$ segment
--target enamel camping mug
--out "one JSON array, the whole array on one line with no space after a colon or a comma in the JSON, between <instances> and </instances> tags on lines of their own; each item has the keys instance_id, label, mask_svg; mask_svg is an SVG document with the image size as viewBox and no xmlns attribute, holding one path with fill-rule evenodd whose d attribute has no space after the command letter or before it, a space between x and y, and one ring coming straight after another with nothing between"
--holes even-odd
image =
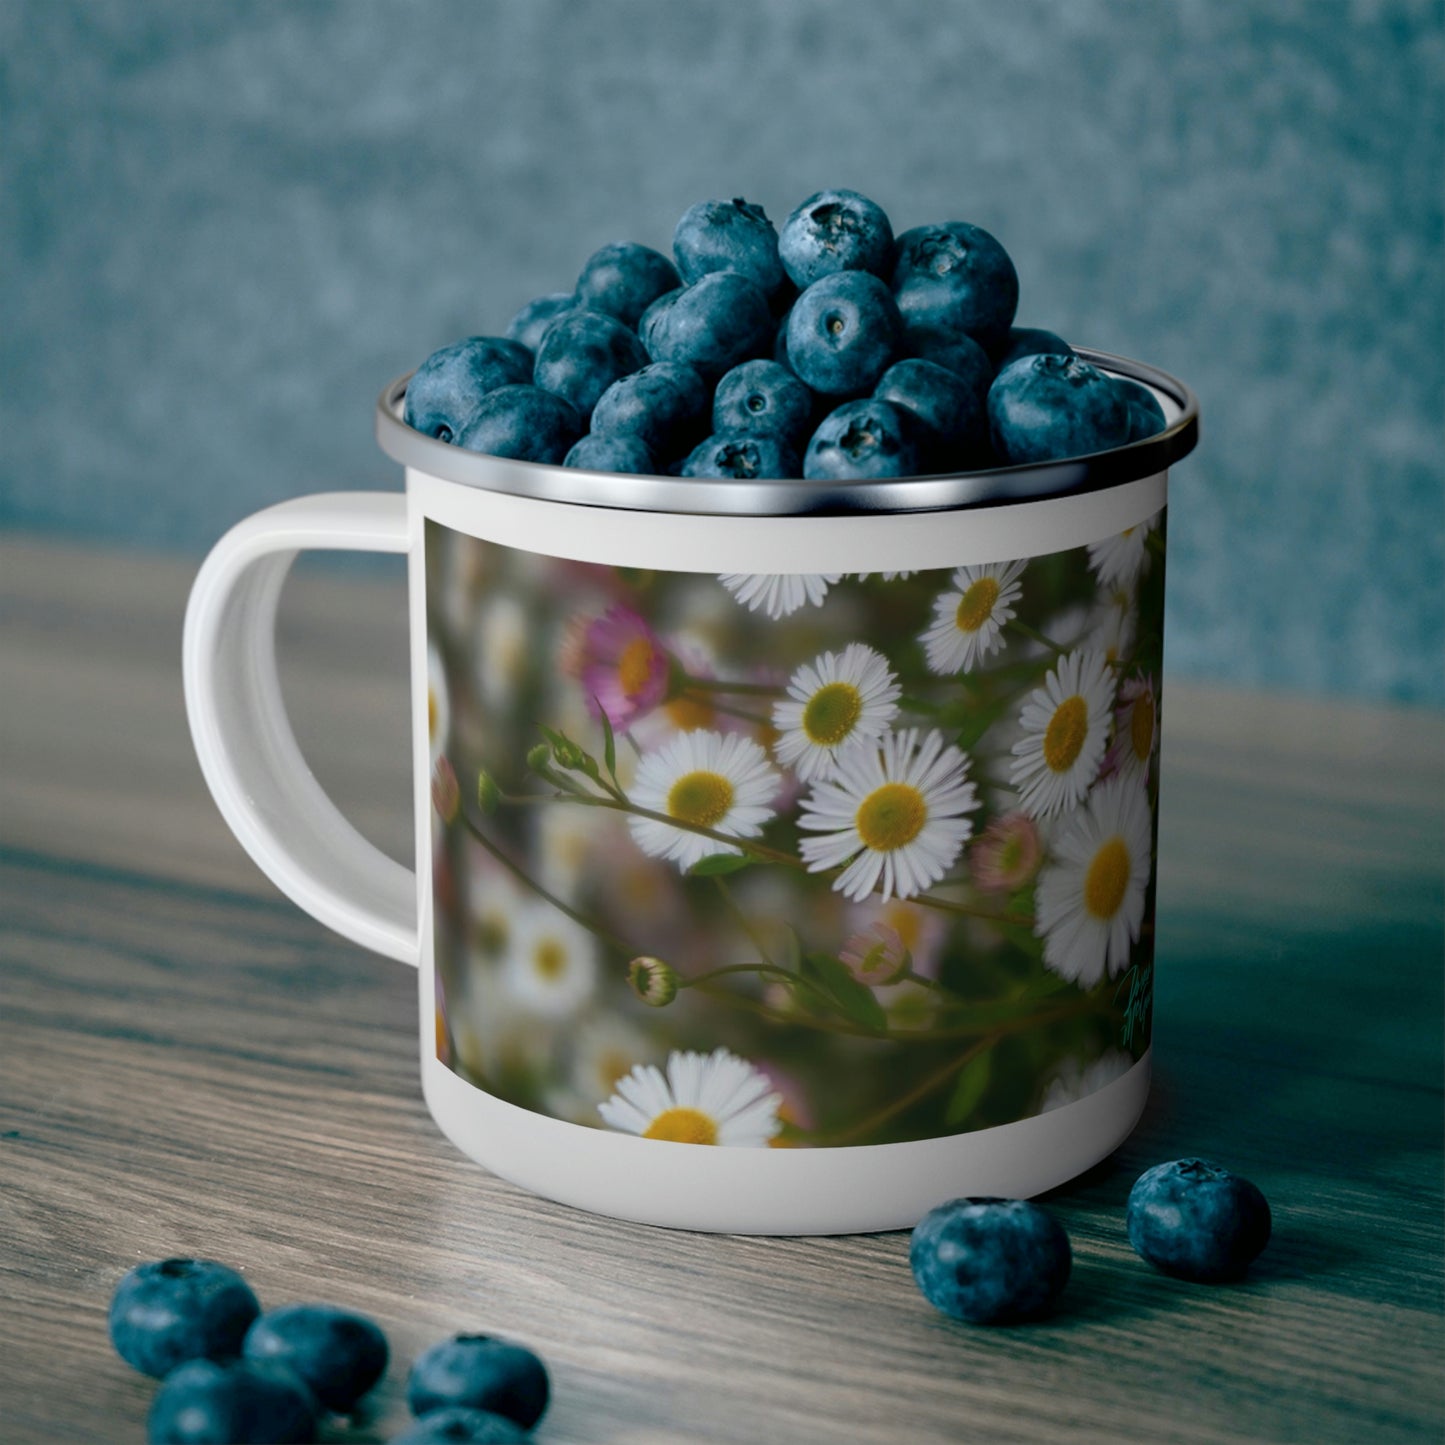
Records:
<instances>
[{"instance_id":1,"label":"enamel camping mug","mask_svg":"<svg viewBox=\"0 0 1445 1445\"><path fill-rule=\"evenodd\" d=\"M1197 403L1184 385L1150 367L1087 351L1093 364L1151 387L1168 420L1157 436L1083 459L978 473L863 482L717 481L599 474L470 454L403 424L404 377L379 398L377 439L406 470L405 493L318 494L266 509L227 533L199 571L185 623L185 690L194 744L221 813L263 871L300 906L350 940L418 967L423 1093L442 1132L485 1168L549 1198L621 1218L692 1229L786 1234L898 1229L957 1195L1029 1196L1063 1183L1115 1149L1143 1110L1150 1070L1167 468L1197 441ZM321 791L300 754L281 702L273 649L277 598L295 553L308 548L399 552L408 556L416 874L368 844Z\"/></svg>"}]
</instances>

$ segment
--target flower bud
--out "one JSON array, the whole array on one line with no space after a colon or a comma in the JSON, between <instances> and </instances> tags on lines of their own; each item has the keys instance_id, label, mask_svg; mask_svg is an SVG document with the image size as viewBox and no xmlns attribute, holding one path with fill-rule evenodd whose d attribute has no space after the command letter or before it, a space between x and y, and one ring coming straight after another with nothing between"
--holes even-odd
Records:
<instances>
[{"instance_id":1,"label":"flower bud","mask_svg":"<svg viewBox=\"0 0 1445 1445\"><path fill-rule=\"evenodd\" d=\"M653 1007L663 1007L675 1000L678 990L678 974L668 963L654 957L640 956L632 960L628 966L628 984L643 1003Z\"/></svg>"},{"instance_id":2,"label":"flower bud","mask_svg":"<svg viewBox=\"0 0 1445 1445\"><path fill-rule=\"evenodd\" d=\"M560 736L552 746L552 757L560 767L569 770L576 770L582 767L585 755L579 745L566 737Z\"/></svg>"},{"instance_id":3,"label":"flower bud","mask_svg":"<svg viewBox=\"0 0 1445 1445\"><path fill-rule=\"evenodd\" d=\"M545 776L549 774L552 755L551 747L546 743L538 743L528 750L526 757L526 762L529 769L534 772Z\"/></svg>"},{"instance_id":4,"label":"flower bud","mask_svg":"<svg viewBox=\"0 0 1445 1445\"><path fill-rule=\"evenodd\" d=\"M460 788L453 768L446 756L440 756L434 766L431 781L431 795L434 808L444 823L449 824L456 820L460 807Z\"/></svg>"},{"instance_id":5,"label":"flower bud","mask_svg":"<svg viewBox=\"0 0 1445 1445\"><path fill-rule=\"evenodd\" d=\"M496 811L501 801L501 792L499 786L489 772L484 769L479 771L477 782L477 802L482 813L490 815Z\"/></svg>"}]
</instances>

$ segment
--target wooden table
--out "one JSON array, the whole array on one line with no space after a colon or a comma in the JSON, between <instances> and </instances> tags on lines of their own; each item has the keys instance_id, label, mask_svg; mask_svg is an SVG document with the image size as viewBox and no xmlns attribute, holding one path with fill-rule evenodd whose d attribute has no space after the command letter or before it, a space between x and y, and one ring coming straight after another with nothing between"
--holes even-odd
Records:
<instances>
[{"instance_id":1,"label":"wooden table","mask_svg":"<svg viewBox=\"0 0 1445 1445\"><path fill-rule=\"evenodd\" d=\"M1075 1274L1056 1318L1010 1331L969 1328L937 1316L916 1293L906 1265L907 1235L773 1240L689 1235L599 1220L525 1195L460 1158L432 1127L417 1085L414 975L333 937L275 893L230 837L203 786L184 725L179 678L180 620L192 565L9 540L0 552L0 1440L140 1441L153 1386L110 1354L104 1316L112 1285L133 1262L181 1252L242 1266L263 1301L327 1298L371 1312L389 1333L396 1361L371 1418L332 1439L381 1440L401 1426L405 1364L434 1339L465 1328L516 1336L545 1355L556 1389L539 1441L1439 1440L1442 1429L1442 743L1442 715L1169 685L1163 770L1155 1095L1140 1130L1112 1160L1051 1197L1076 1247ZM283 603L283 664L299 732L321 779L368 834L404 859L410 851L403 691L404 593L400 569L382 580L303 574ZM1129 1251L1121 1221L1128 1185L1148 1163L1198 1151L1253 1177L1274 1203L1276 1237L1244 1285L1209 1289L1159 1277Z\"/></svg>"}]
</instances>

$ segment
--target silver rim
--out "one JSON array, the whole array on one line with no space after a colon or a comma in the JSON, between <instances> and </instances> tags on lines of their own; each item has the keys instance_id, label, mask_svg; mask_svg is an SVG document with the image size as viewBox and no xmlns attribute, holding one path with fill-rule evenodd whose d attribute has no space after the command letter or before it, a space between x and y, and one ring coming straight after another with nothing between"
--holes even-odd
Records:
<instances>
[{"instance_id":1,"label":"silver rim","mask_svg":"<svg viewBox=\"0 0 1445 1445\"><path fill-rule=\"evenodd\" d=\"M980 472L856 482L781 480L736 481L635 476L573 469L470 452L415 431L401 419L409 372L388 384L377 401L375 428L380 447L397 462L431 476L480 489L548 501L625 510L711 515L836 515L959 510L1101 490L1160 473L1195 449L1199 434L1199 407L1193 392L1175 377L1137 361L1077 347L1079 356L1109 374L1142 382L1167 398L1179 412L1174 421L1156 435L1120 448L1062 462L1002 468Z\"/></svg>"}]
</instances>

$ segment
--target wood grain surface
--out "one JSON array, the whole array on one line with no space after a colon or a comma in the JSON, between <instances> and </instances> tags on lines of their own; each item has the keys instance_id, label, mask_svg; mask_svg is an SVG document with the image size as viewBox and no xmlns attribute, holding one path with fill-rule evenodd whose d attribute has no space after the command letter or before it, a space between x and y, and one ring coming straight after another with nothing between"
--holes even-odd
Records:
<instances>
[{"instance_id":1,"label":"wood grain surface","mask_svg":"<svg viewBox=\"0 0 1445 1445\"><path fill-rule=\"evenodd\" d=\"M912 1287L905 1233L823 1240L693 1236L598 1219L527 1196L463 1160L431 1125L417 1084L415 975L331 936L276 893L231 839L198 775L179 698L180 620L192 565L10 539L0 551L0 1441L138 1442L154 1386L113 1357L104 1332L109 1291L132 1263L179 1252L212 1256L242 1268L264 1302L328 1299L370 1312L390 1335L394 1363L367 1416L327 1438L382 1441L405 1422L404 1369L423 1347L456 1330L483 1330L526 1341L548 1360L556 1392L538 1442L1440 1440L1443 1430L1441 977L1445 722L1437 715L1169 684L1165 699L1155 1094L1140 1130L1112 1159L1049 1199L1073 1238L1076 1270L1056 1317L1024 1328L977 1330L938 1317ZM404 685L405 599L400 569L377 581L305 573L287 589L281 653L298 732L320 778L369 835L405 860L410 848ZM1275 1238L1245 1284L1209 1289L1159 1277L1129 1251L1122 1203L1142 1167L1186 1152L1212 1156L1256 1179L1275 1207Z\"/></svg>"}]
</instances>

